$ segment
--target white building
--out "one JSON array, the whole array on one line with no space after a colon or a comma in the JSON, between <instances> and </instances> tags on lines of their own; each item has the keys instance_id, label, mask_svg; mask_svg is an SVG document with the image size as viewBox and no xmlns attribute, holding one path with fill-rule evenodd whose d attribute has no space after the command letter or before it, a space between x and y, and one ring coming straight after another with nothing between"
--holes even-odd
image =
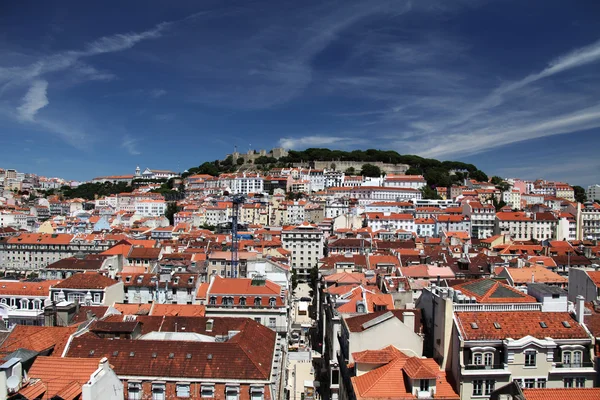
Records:
<instances>
[{"instance_id":1,"label":"white building","mask_svg":"<svg viewBox=\"0 0 600 400\"><path fill-rule=\"evenodd\" d=\"M164 200L146 199L136 201L135 206L135 213L140 216L149 217L153 217L164 216L166 209L166 203Z\"/></svg>"},{"instance_id":2,"label":"white building","mask_svg":"<svg viewBox=\"0 0 600 400\"><path fill-rule=\"evenodd\" d=\"M481 204L480 202L468 201L463 204L463 214L469 218L471 222L471 238L485 239L491 237L493 234L495 215L495 209L493 205L489 204Z\"/></svg>"},{"instance_id":3,"label":"white building","mask_svg":"<svg viewBox=\"0 0 600 400\"><path fill-rule=\"evenodd\" d=\"M513 209L517 209L517 210L521 209L521 194L519 190L517 189L511 189L513 190L508 190L502 193L502 199L507 205Z\"/></svg>"},{"instance_id":4,"label":"white building","mask_svg":"<svg viewBox=\"0 0 600 400\"><path fill-rule=\"evenodd\" d=\"M504 235L509 234L515 241L526 241L534 239L540 241L556 238L556 229L558 220L554 214L548 212L540 213L508 212L498 212L494 224L494 235Z\"/></svg>"},{"instance_id":5,"label":"white building","mask_svg":"<svg viewBox=\"0 0 600 400\"><path fill-rule=\"evenodd\" d=\"M422 194L420 190L412 188L396 187L383 187L361 186L352 188L350 197L357 199L359 205L366 205L374 202L387 201L395 201L399 202L404 201L422 199Z\"/></svg>"},{"instance_id":6,"label":"white building","mask_svg":"<svg viewBox=\"0 0 600 400\"><path fill-rule=\"evenodd\" d=\"M383 185L389 187L410 188L418 190L424 187L428 184L425 179L422 175L387 175L384 180Z\"/></svg>"},{"instance_id":7,"label":"white building","mask_svg":"<svg viewBox=\"0 0 600 400\"><path fill-rule=\"evenodd\" d=\"M264 178L258 174L248 174L244 173L235 177L232 182L231 187L232 194L241 194L262 193L264 190Z\"/></svg>"},{"instance_id":8,"label":"white building","mask_svg":"<svg viewBox=\"0 0 600 400\"><path fill-rule=\"evenodd\" d=\"M319 259L323 257L323 232L314 225L304 223L289 230L283 230L281 234L282 245L286 250L291 251L291 268L296 270L298 279L303 280L308 280L310 276L310 270L317 265Z\"/></svg>"},{"instance_id":9,"label":"white building","mask_svg":"<svg viewBox=\"0 0 600 400\"><path fill-rule=\"evenodd\" d=\"M599 183L594 185L588 186L587 191L586 190L587 199L591 201L600 200L600 187Z\"/></svg>"},{"instance_id":10,"label":"white building","mask_svg":"<svg viewBox=\"0 0 600 400\"><path fill-rule=\"evenodd\" d=\"M384 212L386 213L364 213L364 218L367 225L369 227L374 231L382 230L391 231L403 230L416 233L414 215L406 213L402 214Z\"/></svg>"}]
</instances>

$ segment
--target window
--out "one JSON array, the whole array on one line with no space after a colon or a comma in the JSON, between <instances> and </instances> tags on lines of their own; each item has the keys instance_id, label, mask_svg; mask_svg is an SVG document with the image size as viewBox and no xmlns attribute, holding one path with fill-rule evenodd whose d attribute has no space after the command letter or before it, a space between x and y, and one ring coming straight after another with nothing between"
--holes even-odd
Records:
<instances>
[{"instance_id":1,"label":"window","mask_svg":"<svg viewBox=\"0 0 600 400\"><path fill-rule=\"evenodd\" d=\"M141 383L134 382L130 382L129 384L128 382L128 399L131 400L140 400L142 397L142 387Z\"/></svg>"},{"instance_id":2,"label":"window","mask_svg":"<svg viewBox=\"0 0 600 400\"><path fill-rule=\"evenodd\" d=\"M211 296L209 302L210 305L216 305L216 298L215 296Z\"/></svg>"},{"instance_id":3,"label":"window","mask_svg":"<svg viewBox=\"0 0 600 400\"><path fill-rule=\"evenodd\" d=\"M95 293L97 294L94 294L94 302L96 303L100 303L101 301L101 295L99 293Z\"/></svg>"},{"instance_id":4,"label":"window","mask_svg":"<svg viewBox=\"0 0 600 400\"><path fill-rule=\"evenodd\" d=\"M190 384L185 383L179 384L180 383L176 384L176 394L178 398L189 398L190 396Z\"/></svg>"},{"instance_id":5,"label":"window","mask_svg":"<svg viewBox=\"0 0 600 400\"><path fill-rule=\"evenodd\" d=\"M265 389L261 386L250 386L250 400L263 400L264 396Z\"/></svg>"},{"instance_id":6,"label":"window","mask_svg":"<svg viewBox=\"0 0 600 400\"><path fill-rule=\"evenodd\" d=\"M423 392L429 391L429 379L420 379L420 391Z\"/></svg>"},{"instance_id":7,"label":"window","mask_svg":"<svg viewBox=\"0 0 600 400\"><path fill-rule=\"evenodd\" d=\"M534 388L535 386L535 379L524 379L524 387L527 388Z\"/></svg>"},{"instance_id":8,"label":"window","mask_svg":"<svg viewBox=\"0 0 600 400\"><path fill-rule=\"evenodd\" d=\"M528 367L535 367L536 365L536 351L530 351L525 351L525 366Z\"/></svg>"},{"instance_id":9,"label":"window","mask_svg":"<svg viewBox=\"0 0 600 400\"><path fill-rule=\"evenodd\" d=\"M203 384L201 387L201 397L204 398L210 398L214 397L214 391L215 389L213 384Z\"/></svg>"},{"instance_id":10,"label":"window","mask_svg":"<svg viewBox=\"0 0 600 400\"><path fill-rule=\"evenodd\" d=\"M585 378L581 377L577 377L573 380L575 380L575 384L574 387L579 388L584 388L585 386Z\"/></svg>"},{"instance_id":11,"label":"window","mask_svg":"<svg viewBox=\"0 0 600 400\"><path fill-rule=\"evenodd\" d=\"M239 387L237 386L229 386L229 385L225 387L226 400L237 400L239 396Z\"/></svg>"},{"instance_id":12,"label":"window","mask_svg":"<svg viewBox=\"0 0 600 400\"><path fill-rule=\"evenodd\" d=\"M484 354L484 365L489 366L491 366L493 363L493 353L492 353L489 352Z\"/></svg>"},{"instance_id":13,"label":"window","mask_svg":"<svg viewBox=\"0 0 600 400\"><path fill-rule=\"evenodd\" d=\"M574 351L563 351L562 354L562 361L565 366L570 367L581 367L582 365L582 360L583 352L580 350L576 350Z\"/></svg>"},{"instance_id":14,"label":"window","mask_svg":"<svg viewBox=\"0 0 600 400\"><path fill-rule=\"evenodd\" d=\"M239 302L240 305L242 306L246 306L246 298L244 297L240 297Z\"/></svg>"},{"instance_id":15,"label":"window","mask_svg":"<svg viewBox=\"0 0 600 400\"><path fill-rule=\"evenodd\" d=\"M537 380L537 387L540 388L546 388L546 380L545 378L541 378Z\"/></svg>"},{"instance_id":16,"label":"window","mask_svg":"<svg viewBox=\"0 0 600 400\"><path fill-rule=\"evenodd\" d=\"M573 378L565 378L564 381L564 387L567 388L572 388L574 383L573 380Z\"/></svg>"},{"instance_id":17,"label":"window","mask_svg":"<svg viewBox=\"0 0 600 400\"><path fill-rule=\"evenodd\" d=\"M495 386L495 381L493 380L486 380L485 383L485 390L484 394L486 395L490 395L494 390Z\"/></svg>"},{"instance_id":18,"label":"window","mask_svg":"<svg viewBox=\"0 0 600 400\"><path fill-rule=\"evenodd\" d=\"M483 360L482 353L475 353L473 357L473 364L477 365L481 365L483 364Z\"/></svg>"},{"instance_id":19,"label":"window","mask_svg":"<svg viewBox=\"0 0 600 400\"><path fill-rule=\"evenodd\" d=\"M474 380L473 383L473 388L472 395L475 396L481 396L483 393L483 381L481 380Z\"/></svg>"},{"instance_id":20,"label":"window","mask_svg":"<svg viewBox=\"0 0 600 400\"><path fill-rule=\"evenodd\" d=\"M161 383L156 383L152 384L152 400L164 400L166 399L165 392L165 384Z\"/></svg>"},{"instance_id":21,"label":"window","mask_svg":"<svg viewBox=\"0 0 600 400\"><path fill-rule=\"evenodd\" d=\"M256 306L260 306L262 302L261 297L255 297L254 301L254 305Z\"/></svg>"},{"instance_id":22,"label":"window","mask_svg":"<svg viewBox=\"0 0 600 400\"><path fill-rule=\"evenodd\" d=\"M268 326L271 328L275 328L276 326L276 318L269 318L269 321Z\"/></svg>"},{"instance_id":23,"label":"window","mask_svg":"<svg viewBox=\"0 0 600 400\"><path fill-rule=\"evenodd\" d=\"M276 303L276 299L273 297L272 296L269 300L269 306L271 307L275 307Z\"/></svg>"}]
</instances>

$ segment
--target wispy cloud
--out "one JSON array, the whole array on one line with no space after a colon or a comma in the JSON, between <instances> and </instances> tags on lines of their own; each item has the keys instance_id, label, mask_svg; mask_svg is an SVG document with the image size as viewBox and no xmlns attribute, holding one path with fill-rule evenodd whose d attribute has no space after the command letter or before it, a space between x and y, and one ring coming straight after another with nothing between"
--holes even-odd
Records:
<instances>
[{"instance_id":1,"label":"wispy cloud","mask_svg":"<svg viewBox=\"0 0 600 400\"><path fill-rule=\"evenodd\" d=\"M156 99L161 97L167 94L167 91L163 89L154 89L150 91L150 95L151 97Z\"/></svg>"},{"instance_id":2,"label":"wispy cloud","mask_svg":"<svg viewBox=\"0 0 600 400\"><path fill-rule=\"evenodd\" d=\"M154 118L155 119L159 121L170 121L176 118L174 113L161 113L155 115Z\"/></svg>"},{"instance_id":3,"label":"wispy cloud","mask_svg":"<svg viewBox=\"0 0 600 400\"><path fill-rule=\"evenodd\" d=\"M130 155L139 155L142 153L141 152L138 148L138 139L133 138L129 135L125 135L121 144L121 147L127 151Z\"/></svg>"},{"instance_id":4,"label":"wispy cloud","mask_svg":"<svg viewBox=\"0 0 600 400\"><path fill-rule=\"evenodd\" d=\"M331 146L335 146L339 148L346 148L349 146L356 145L364 142L365 140L348 137L339 136L314 135L310 136L281 138L279 141L279 146L284 148L293 149L303 149L312 147Z\"/></svg>"},{"instance_id":5,"label":"wispy cloud","mask_svg":"<svg viewBox=\"0 0 600 400\"><path fill-rule=\"evenodd\" d=\"M113 73L99 70L83 60L95 56L123 51L131 48L142 41L160 38L164 32L178 23L192 19L200 15L200 13L175 21L161 22L150 29L140 32L121 33L102 37L84 45L82 49L65 51L39 57L36 61L27 65L13 66L0 66L0 97L6 96L7 92L18 94L24 87L29 88L20 100L20 105L14 108L14 117L20 122L37 125L38 128L46 130L57 135L76 148L83 148L90 140L86 133L87 129L83 129L70 126L62 120L48 118L42 119L35 118L38 111L49 105L48 94L49 79L63 79L73 83L79 83L83 81L108 81L116 78ZM125 140L124 147L132 154L139 154L133 147L134 142ZM154 99L166 94L165 90L157 89L149 93ZM5 109L2 114L7 114Z\"/></svg>"},{"instance_id":6,"label":"wispy cloud","mask_svg":"<svg viewBox=\"0 0 600 400\"><path fill-rule=\"evenodd\" d=\"M47 96L48 81L42 80L36 80L31 85L29 89L23 98L23 103L17 109L19 119L25 121L33 121L36 114L39 110L47 106L49 103Z\"/></svg>"}]
</instances>

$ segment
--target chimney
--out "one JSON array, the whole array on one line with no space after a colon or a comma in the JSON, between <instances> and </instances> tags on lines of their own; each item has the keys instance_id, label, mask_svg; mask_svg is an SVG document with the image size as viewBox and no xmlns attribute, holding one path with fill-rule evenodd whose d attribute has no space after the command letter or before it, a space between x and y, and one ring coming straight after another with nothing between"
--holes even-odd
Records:
<instances>
[{"instance_id":1,"label":"chimney","mask_svg":"<svg viewBox=\"0 0 600 400\"><path fill-rule=\"evenodd\" d=\"M100 360L99 364L99 368L104 370L108 370L109 368L108 358L104 357Z\"/></svg>"},{"instance_id":2,"label":"chimney","mask_svg":"<svg viewBox=\"0 0 600 400\"><path fill-rule=\"evenodd\" d=\"M415 331L415 316L414 312L410 311L405 311L402 313L403 317L403 323L413 331Z\"/></svg>"},{"instance_id":3,"label":"chimney","mask_svg":"<svg viewBox=\"0 0 600 400\"><path fill-rule=\"evenodd\" d=\"M95 315L91 312L93 311L87 310L86 313L86 320L91 320L94 316Z\"/></svg>"},{"instance_id":4,"label":"chimney","mask_svg":"<svg viewBox=\"0 0 600 400\"><path fill-rule=\"evenodd\" d=\"M576 296L576 309L575 307L577 321L582 324L584 323L584 309L585 311L584 302L585 298L581 295Z\"/></svg>"}]
</instances>

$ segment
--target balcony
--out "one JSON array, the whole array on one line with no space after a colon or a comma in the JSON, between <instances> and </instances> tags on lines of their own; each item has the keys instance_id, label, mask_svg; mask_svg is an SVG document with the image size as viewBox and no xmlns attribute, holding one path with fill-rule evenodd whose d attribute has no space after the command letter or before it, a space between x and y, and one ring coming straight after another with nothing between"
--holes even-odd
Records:
<instances>
[{"instance_id":1,"label":"balcony","mask_svg":"<svg viewBox=\"0 0 600 400\"><path fill-rule=\"evenodd\" d=\"M467 376L476 376L499 375L510 375L511 373L508 369L507 364L501 363L497 363L499 364L484 365L468 364L463 367L462 375Z\"/></svg>"},{"instance_id":2,"label":"balcony","mask_svg":"<svg viewBox=\"0 0 600 400\"><path fill-rule=\"evenodd\" d=\"M594 364L593 362L564 363L556 362L552 364L552 368L550 369L550 373L559 373L563 374L568 373L595 373Z\"/></svg>"}]
</instances>

